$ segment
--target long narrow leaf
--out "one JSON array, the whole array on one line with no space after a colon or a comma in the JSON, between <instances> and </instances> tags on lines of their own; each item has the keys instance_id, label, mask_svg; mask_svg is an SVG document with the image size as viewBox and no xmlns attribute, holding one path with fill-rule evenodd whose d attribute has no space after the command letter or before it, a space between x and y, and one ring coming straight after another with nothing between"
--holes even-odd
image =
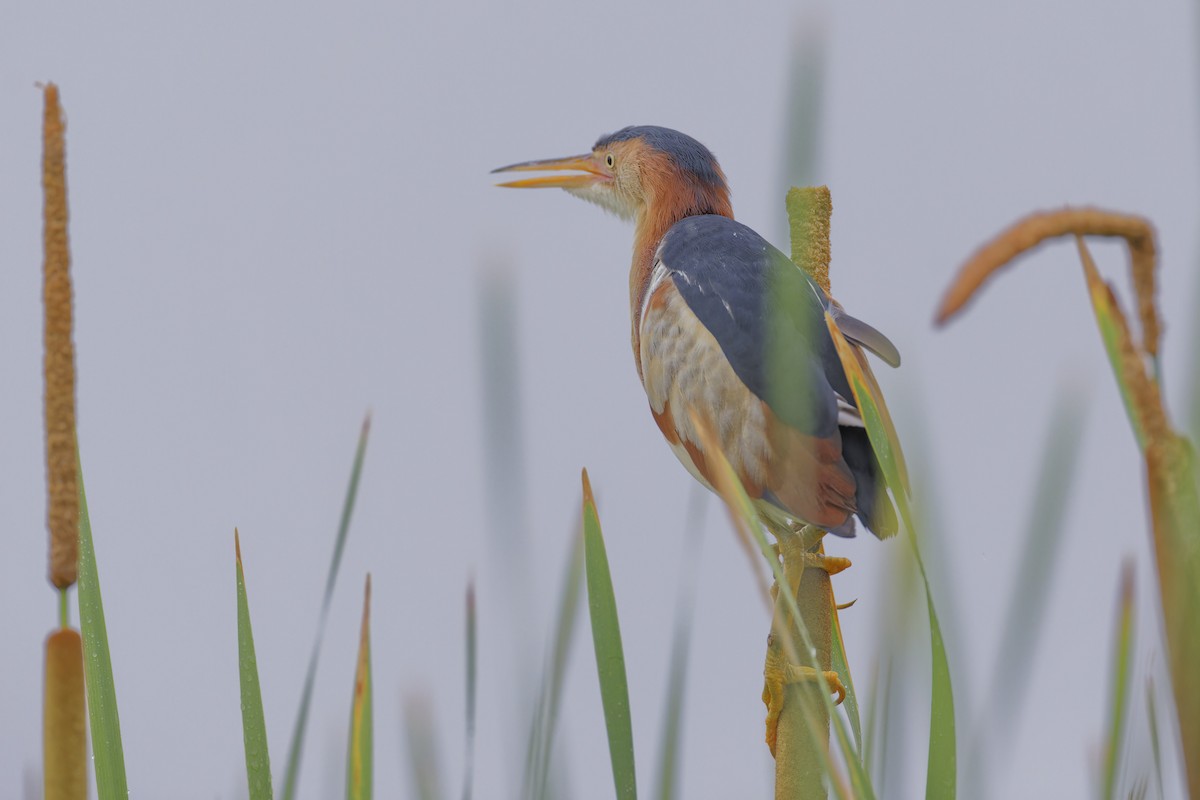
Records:
<instances>
[{"instance_id":1,"label":"long narrow leaf","mask_svg":"<svg viewBox=\"0 0 1200 800\"><path fill-rule=\"evenodd\" d=\"M237 593L238 655L244 748L250 800L271 800L273 794L268 745L248 602L245 585L239 535L235 528L236 589Z\"/></svg>"},{"instance_id":2,"label":"long narrow leaf","mask_svg":"<svg viewBox=\"0 0 1200 800\"><path fill-rule=\"evenodd\" d=\"M347 764L347 800L371 800L373 793L373 702L370 648L370 618L371 578L369 572L366 579L361 630L351 714L349 745Z\"/></svg>"},{"instance_id":3,"label":"long narrow leaf","mask_svg":"<svg viewBox=\"0 0 1200 800\"><path fill-rule=\"evenodd\" d=\"M767 541L754 506L721 448L714 432L699 416L692 414L691 419L698 433L706 460L714 474L716 489L724 501L739 538L755 544L770 565L783 605L796 623L801 640L789 656L797 665L817 669L813 656L816 650L803 621L803 615L780 561ZM828 686L826 691L820 693L837 735L839 748L850 769L850 778L858 800L873 800L875 794L869 777L845 730L844 722L834 707ZM850 791L844 785L829 755L828 731L821 731L815 720L809 718L806 727L810 735L811 746L815 748L837 797L850 798Z\"/></svg>"},{"instance_id":4,"label":"long narrow leaf","mask_svg":"<svg viewBox=\"0 0 1200 800\"><path fill-rule=\"evenodd\" d=\"M538 701L530 728L522 797L537 800L547 798L550 760L568 657L575 630L583 583L583 537L581 527L573 536L564 575L553 639L549 647L547 663L544 667Z\"/></svg>"},{"instance_id":5,"label":"long narrow leaf","mask_svg":"<svg viewBox=\"0 0 1200 800\"><path fill-rule=\"evenodd\" d=\"M1200 493L1194 451L1189 441L1175 433L1166 417L1157 381L1146 374L1145 359L1134 347L1132 335L1110 285L1103 281L1082 238L1076 239L1096 317L1138 441L1144 452L1161 602L1175 704L1190 794L1200 797L1200 670L1195 669L1200 660Z\"/></svg>"},{"instance_id":6,"label":"long narrow leaf","mask_svg":"<svg viewBox=\"0 0 1200 800\"><path fill-rule=\"evenodd\" d=\"M851 672L849 666L840 624L838 609L835 604L831 611L831 665L833 670L837 672L846 690L846 694L843 705L854 738L855 752L863 754L863 739L859 706Z\"/></svg>"},{"instance_id":7,"label":"long narrow leaf","mask_svg":"<svg viewBox=\"0 0 1200 800\"><path fill-rule=\"evenodd\" d=\"M337 577L353 511L370 429L370 414L368 413L363 423L358 441L349 484L347 490L326 582L316 635L309 660L300 704L291 739L284 777L282 800L293 800L296 792L307 722L320 651L332 596Z\"/></svg>"},{"instance_id":8,"label":"long narrow leaf","mask_svg":"<svg viewBox=\"0 0 1200 800\"><path fill-rule=\"evenodd\" d=\"M1045 439L1041 464L1035 479L1035 496L1026 530L1025 540L1009 603L998 653L994 666L989 709L984 715L992 729L997 741L1005 741L1022 702L1032 662L1044 616L1039 610L1045 608L1051 587L1052 568L1056 561L1062 539L1065 515L1083 439L1083 426L1086 416L1086 394L1064 391L1059 394ZM975 740L982 748L983 732Z\"/></svg>"},{"instance_id":9,"label":"long narrow leaf","mask_svg":"<svg viewBox=\"0 0 1200 800\"><path fill-rule=\"evenodd\" d=\"M413 782L414 796L421 800L441 800L442 795L435 736L430 709L423 699L414 695L406 696L403 703L403 718L408 748L409 764Z\"/></svg>"},{"instance_id":10,"label":"long narrow leaf","mask_svg":"<svg viewBox=\"0 0 1200 800\"><path fill-rule=\"evenodd\" d=\"M594 499L586 470L582 474L584 506L583 513L585 552L585 568L590 616L602 701L605 717L616 796L622 800L636 800L637 793L631 718L625 664L616 604L606 552Z\"/></svg>"},{"instance_id":11,"label":"long narrow leaf","mask_svg":"<svg viewBox=\"0 0 1200 800\"><path fill-rule=\"evenodd\" d=\"M1034 500L1026 523L1024 544L1014 579L997 654L993 660L990 690L984 711L977 717L982 721L972 732L965 782L970 794L983 791L988 765L1003 763L1004 747L1013 741L1011 731L1025 698L1029 675L1045 617L1041 610L1047 607L1052 586L1053 566L1057 561L1066 527L1064 523L1081 449L1088 394L1064 387L1058 391L1043 445L1040 465L1034 479Z\"/></svg>"},{"instance_id":12,"label":"long narrow leaf","mask_svg":"<svg viewBox=\"0 0 1200 800\"><path fill-rule=\"evenodd\" d=\"M78 466L79 509L79 541L78 605L84 653L84 668L97 793L99 800L127 800L129 794L126 778L117 701L98 574L82 469Z\"/></svg>"},{"instance_id":13,"label":"long narrow leaf","mask_svg":"<svg viewBox=\"0 0 1200 800\"><path fill-rule=\"evenodd\" d=\"M1193 440L1200 439L1200 348L1192 348L1191 362L1188 375L1186 379L1188 383L1188 401L1186 409L1188 415L1189 433ZM1196 282L1196 294L1192 301L1192 315L1190 323L1192 329L1190 342L1200 341L1200 282ZM1197 271L1200 272L1200 258L1198 258Z\"/></svg>"},{"instance_id":14,"label":"long narrow leaf","mask_svg":"<svg viewBox=\"0 0 1200 800\"><path fill-rule=\"evenodd\" d=\"M1147 720L1151 743L1154 768L1154 774L1158 797L1163 797L1164 788L1160 738L1157 707L1157 698L1152 676L1147 676L1146 695Z\"/></svg>"},{"instance_id":15,"label":"long narrow leaf","mask_svg":"<svg viewBox=\"0 0 1200 800\"><path fill-rule=\"evenodd\" d=\"M688 654L695 602L696 574L703 540L702 509L706 492L698 483L694 483L684 534L686 560L681 570L683 580L678 602L667 679L667 695L664 707L663 726L658 767L657 794L659 800L674 800L677 794L680 749L682 737L682 721L684 690L686 685Z\"/></svg>"},{"instance_id":16,"label":"long narrow leaf","mask_svg":"<svg viewBox=\"0 0 1200 800\"><path fill-rule=\"evenodd\" d=\"M883 471L886 482L891 487L924 583L929 618L932 659L932 689L926 793L927 800L951 800L956 796L957 774L957 750L952 686L946 651L924 564L919 552L907 489L908 483L896 433L882 400L882 394L865 364L865 357L847 342L831 316L826 313L826 324L833 339L867 431L870 442Z\"/></svg>"},{"instance_id":17,"label":"long narrow leaf","mask_svg":"<svg viewBox=\"0 0 1200 800\"><path fill-rule=\"evenodd\" d=\"M877 668L874 683L874 693L871 706L868 711L867 730L864 743L863 759L868 770L882 781L886 774L887 764L887 746L889 739L887 732L890 721L890 705L892 698L892 683L894 671L893 657L889 654L884 656L883 665Z\"/></svg>"},{"instance_id":18,"label":"long narrow leaf","mask_svg":"<svg viewBox=\"0 0 1200 800\"><path fill-rule=\"evenodd\" d=\"M500 583L512 622L507 633L514 639L515 668L523 675L532 671L531 653L535 641L527 622L536 611L533 597L529 514L525 423L522 392L523 381L520 347L518 293L514 271L504 263L485 264L478 274L478 343L481 391L479 397L482 414L482 436L488 558L507 579Z\"/></svg>"},{"instance_id":19,"label":"long narrow leaf","mask_svg":"<svg viewBox=\"0 0 1200 800\"><path fill-rule=\"evenodd\" d=\"M798 27L789 47L790 61L787 77L784 141L784 150L778 183L772 189L771 203L777 202L778 196L787 196L789 187L813 185L818 182L817 164L821 149L820 135L827 79L828 28L816 14L808 15Z\"/></svg>"},{"instance_id":20,"label":"long narrow leaf","mask_svg":"<svg viewBox=\"0 0 1200 800\"><path fill-rule=\"evenodd\" d=\"M1196 669L1200 661L1200 507L1195 456L1189 441L1173 434L1168 434L1147 447L1146 456L1161 598L1175 705L1188 777L1188 789L1193 797L1200 797L1200 669Z\"/></svg>"},{"instance_id":21,"label":"long narrow leaf","mask_svg":"<svg viewBox=\"0 0 1200 800\"><path fill-rule=\"evenodd\" d=\"M1117 793L1117 779L1124 738L1125 721L1131 673L1130 664L1134 633L1133 624L1134 577L1132 564L1126 560L1122 570L1117 620L1110 668L1112 672L1109 699L1109 712L1108 735L1105 748L1102 797L1106 800L1115 800Z\"/></svg>"},{"instance_id":22,"label":"long narrow leaf","mask_svg":"<svg viewBox=\"0 0 1200 800\"><path fill-rule=\"evenodd\" d=\"M932 597L926 580L926 593L931 633L932 666L931 671L932 691L926 797L930 800L952 800L956 796L957 766L957 748L951 678L946 651Z\"/></svg>"},{"instance_id":23,"label":"long narrow leaf","mask_svg":"<svg viewBox=\"0 0 1200 800\"><path fill-rule=\"evenodd\" d=\"M690 641L690 619L679 615L676 620L667 675L667 691L663 714L663 731L660 744L657 785L657 797L661 800L674 800L677 794L683 701L687 670L687 657Z\"/></svg>"},{"instance_id":24,"label":"long narrow leaf","mask_svg":"<svg viewBox=\"0 0 1200 800\"><path fill-rule=\"evenodd\" d=\"M468 585L466 603L466 673L465 745L463 800L471 800L473 788L476 712L477 668L477 617L474 579Z\"/></svg>"}]
</instances>

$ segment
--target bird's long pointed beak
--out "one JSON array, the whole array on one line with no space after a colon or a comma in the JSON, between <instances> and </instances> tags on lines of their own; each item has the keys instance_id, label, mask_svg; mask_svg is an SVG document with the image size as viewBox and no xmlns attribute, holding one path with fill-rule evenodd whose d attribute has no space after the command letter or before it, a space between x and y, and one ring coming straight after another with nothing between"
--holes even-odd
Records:
<instances>
[{"instance_id":1,"label":"bird's long pointed beak","mask_svg":"<svg viewBox=\"0 0 1200 800\"><path fill-rule=\"evenodd\" d=\"M498 186L512 188L580 188L589 186L601 181L612 180L612 175L591 153L569 157L529 161L496 168L491 173L518 171L563 171L574 170L584 174L552 175L542 176L499 183Z\"/></svg>"}]
</instances>

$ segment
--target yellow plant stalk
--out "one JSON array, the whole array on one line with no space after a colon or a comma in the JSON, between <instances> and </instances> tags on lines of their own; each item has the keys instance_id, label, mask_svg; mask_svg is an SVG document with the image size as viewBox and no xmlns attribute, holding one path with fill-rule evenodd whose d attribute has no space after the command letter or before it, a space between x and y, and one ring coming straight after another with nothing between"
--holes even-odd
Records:
<instances>
[{"instance_id":1,"label":"yellow plant stalk","mask_svg":"<svg viewBox=\"0 0 1200 800\"><path fill-rule=\"evenodd\" d=\"M64 124L56 85L48 84L44 89L43 172L44 208L44 281L43 296L45 312L44 342L45 418L50 548L49 580L58 588L65 589L76 582L79 506L76 473L75 375L72 335L72 287L69 272L70 261L65 170Z\"/></svg>"},{"instance_id":2,"label":"yellow plant stalk","mask_svg":"<svg viewBox=\"0 0 1200 800\"><path fill-rule=\"evenodd\" d=\"M827 755L817 752L813 746L813 732L807 727L815 722L820 731L821 746L828 750L829 718L821 692L827 688L822 680L785 681L784 701L774 728L775 742L768 742L776 761L775 798L824 798ZM815 649L815 668L823 672L831 669L831 613L833 597L829 574L821 569L804 569L803 553L793 553L797 543L780 539L785 577L794 591L802 619ZM791 217L792 259L829 293L831 198L828 186L791 188L788 199L790 208L798 204L805 211ZM787 673L787 644L802 640L776 589L776 605L764 668L768 686L764 691L764 700L771 709L768 693L772 676Z\"/></svg>"},{"instance_id":3,"label":"yellow plant stalk","mask_svg":"<svg viewBox=\"0 0 1200 800\"><path fill-rule=\"evenodd\" d=\"M1157 263L1153 226L1144 218L1091 208L1035 213L1015 223L979 250L963 267L947 291L936 314L936 323L943 324L960 311L989 277L1018 256L1050 238L1074 234L1086 277L1089 296L1139 447L1144 457L1163 617L1177 717L1190 794L1200 798L1200 646L1200 511L1195 454L1189 441L1175 432L1166 414L1156 372L1161 328L1155 304L1155 274ZM1082 237L1090 235L1124 238L1128 246L1142 334L1140 353L1112 288L1100 276ZM1155 366L1149 372L1147 359Z\"/></svg>"},{"instance_id":4,"label":"yellow plant stalk","mask_svg":"<svg viewBox=\"0 0 1200 800\"><path fill-rule=\"evenodd\" d=\"M764 701L768 706L767 741L777 765L776 798L824 797L824 778L829 777L840 799L851 797L828 757L829 717L824 698L818 692L805 697L823 706L818 713L808 713L809 705L798 705L797 689L808 689L807 684L828 684L831 692L837 684L835 672L815 672L812 665L821 661L820 653L815 659L802 658L804 639L787 610L792 607L778 583L780 578L790 585L790 597L797 596L797 582L824 575L827 583L828 573L817 569L804 569L805 555L802 536L789 530L776 531L781 559L773 568L777 582L771 589L759 583L769 607L773 597L775 605L764 672ZM739 539L752 547L758 540L758 552L771 558L770 548L760 532L757 538L751 526L758 523L758 514L720 448L715 432L706 420L688 410L705 452L712 455L715 470L714 487L725 502ZM784 708L790 709L785 723L802 727L779 736L780 722ZM777 755L780 739L784 740L782 756ZM805 612L797 603L795 607L803 619ZM831 661L826 645L825 663ZM820 648L814 641L813 650L817 652Z\"/></svg>"},{"instance_id":5,"label":"yellow plant stalk","mask_svg":"<svg viewBox=\"0 0 1200 800\"><path fill-rule=\"evenodd\" d=\"M812 676L807 679L790 680L784 684L785 698L779 716L772 750L776 761L775 797L779 799L826 797L824 784L827 773L828 743L830 719L822 693L828 690L827 683ZM833 595L829 573L818 568L806 569L802 550L798 546L800 537L794 534L793 541L781 542L784 574L792 587L807 631L815 649L813 661L821 672L831 671L831 614ZM789 670L790 662L795 655L795 648L786 645L800 642L800 636L781 599L778 599L764 669L765 674L798 674L798 670ZM820 745L826 752L817 752L814 747L813 728L820 732Z\"/></svg>"},{"instance_id":6,"label":"yellow plant stalk","mask_svg":"<svg viewBox=\"0 0 1200 800\"><path fill-rule=\"evenodd\" d=\"M76 630L64 628L51 633L46 640L43 751L44 796L46 800L87 800L87 764L86 721L82 642L80 635Z\"/></svg>"}]
</instances>

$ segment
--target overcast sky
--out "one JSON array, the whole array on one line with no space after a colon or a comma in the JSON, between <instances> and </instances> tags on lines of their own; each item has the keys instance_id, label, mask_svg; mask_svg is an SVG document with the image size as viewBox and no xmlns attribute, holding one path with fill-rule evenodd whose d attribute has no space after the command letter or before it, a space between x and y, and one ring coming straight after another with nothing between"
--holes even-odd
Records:
<instances>
[{"instance_id":1,"label":"overcast sky","mask_svg":"<svg viewBox=\"0 0 1200 800\"><path fill-rule=\"evenodd\" d=\"M932 330L931 311L955 268L983 241L1026 212L1072 202L1146 214L1159 230L1166 391L1180 421L1195 354L1200 204L1198 21L1194 3L1061 2L853 4L612 3L514 7L497 3L187 4L9 3L0 8L0 584L0 795L14 796L40 768L41 647L57 609L46 581L40 356L40 81L57 81L65 104L77 322L79 429L133 798L237 798L245 793L237 677L232 529L240 528L275 773L283 767L359 422L369 407L375 423L317 682L300 796L316 799L340 794L363 576L372 571L378 797L405 796L410 785L399 712L403 696L424 696L435 722L447 794L458 793L463 761L463 591L471 574L480 582L479 797L517 796L532 670L539 664L579 503L579 468L588 467L600 504L625 641L640 784L652 788L681 558L692 481L664 445L648 411L629 351L627 280L632 228L562 193L498 191L488 170L514 161L584 152L599 135L632 123L675 126L710 146L729 177L737 216L787 250L782 190L792 179L826 182L833 192L833 290L849 311L887 332L905 356L901 370L877 369L922 485L937 487L922 507L940 522L934 595L945 616L960 728L968 731L983 707L1053 399L1068 384L1087 400L1083 454L1024 711L991 784L993 796L1085 796L1098 769L1119 562L1135 559L1141 608L1135 698L1149 674L1165 685L1139 459L1089 309L1073 246L1052 245L1006 274L948 331ZM759 695L768 618L721 509L706 503L685 716L683 797L769 797L772 780ZM520 447L502 471L525 501L498 511L487 504L484 369L498 339L481 331L481 275L506 275L514 305L517 412L502 414ZM613 796L590 639L583 619L575 642L556 752L574 798ZM890 569L904 545L863 538L830 546L856 566L834 580L838 598L860 600L843 618L851 663L868 704ZM900 685L912 736L893 756L884 798L922 793L928 682L920 633ZM825 63L813 174L787 175L786 125L793 59L815 63ZM1129 302L1123 251L1098 244L1093 252ZM520 519L529 562L501 534L497 518Z\"/></svg>"}]
</instances>

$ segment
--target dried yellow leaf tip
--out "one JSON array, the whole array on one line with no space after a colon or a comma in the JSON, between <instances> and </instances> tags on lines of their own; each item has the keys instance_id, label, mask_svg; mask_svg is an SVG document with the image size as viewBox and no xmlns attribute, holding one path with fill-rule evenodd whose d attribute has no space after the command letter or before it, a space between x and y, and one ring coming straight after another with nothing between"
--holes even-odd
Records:
<instances>
[{"instance_id":1,"label":"dried yellow leaf tip","mask_svg":"<svg viewBox=\"0 0 1200 800\"><path fill-rule=\"evenodd\" d=\"M369 572L366 577L360 638L352 710L348 774L348 797L354 798L369 797L372 791L373 779L370 743L372 721L371 712L370 631L371 576Z\"/></svg>"},{"instance_id":2,"label":"dried yellow leaf tip","mask_svg":"<svg viewBox=\"0 0 1200 800\"><path fill-rule=\"evenodd\" d=\"M1136 351L1128 324L1111 286L1101 278L1095 263L1082 237L1076 236L1076 242L1088 286L1097 315L1107 314L1118 332L1116 346L1119 353L1119 383L1123 393L1128 391L1129 413L1138 443L1168 435L1170 428L1162 402L1159 384L1147 375L1145 364L1140 354Z\"/></svg>"},{"instance_id":3,"label":"dried yellow leaf tip","mask_svg":"<svg viewBox=\"0 0 1200 800\"><path fill-rule=\"evenodd\" d=\"M786 201L791 225L792 260L809 274L827 294L831 291L829 272L831 256L830 237L832 204L830 191L826 185L816 187L794 188L789 190Z\"/></svg>"},{"instance_id":4,"label":"dried yellow leaf tip","mask_svg":"<svg viewBox=\"0 0 1200 800\"><path fill-rule=\"evenodd\" d=\"M85 800L87 793L86 705L85 700L82 643L79 632L71 629L59 629L46 639L45 662L45 683L43 733L44 797L48 800Z\"/></svg>"},{"instance_id":5,"label":"dried yellow leaf tip","mask_svg":"<svg viewBox=\"0 0 1200 800\"><path fill-rule=\"evenodd\" d=\"M48 84L44 89L43 168L44 212L44 342L45 420L48 489L48 526L50 538L50 581L58 588L66 588L76 582L79 505L76 471L75 374L72 333L73 321L65 163L64 125L56 85Z\"/></svg>"}]
</instances>

